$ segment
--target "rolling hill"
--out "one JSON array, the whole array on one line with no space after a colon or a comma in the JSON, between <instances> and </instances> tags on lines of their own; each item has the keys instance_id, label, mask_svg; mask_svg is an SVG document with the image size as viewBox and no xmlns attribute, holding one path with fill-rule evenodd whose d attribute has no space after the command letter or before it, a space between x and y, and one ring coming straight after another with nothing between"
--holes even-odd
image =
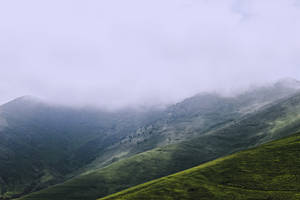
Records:
<instances>
[{"instance_id":1,"label":"rolling hill","mask_svg":"<svg viewBox=\"0 0 300 200\"><path fill-rule=\"evenodd\" d=\"M254 147L261 144L283 137L300 130L300 93L264 106L254 112L246 114L240 119L231 121L221 126L204 133L190 140L153 149L113 163L103 168L87 171L79 176L60 184L23 197L21 199L57 200L94 199L102 197L145 182L190 168L211 160L242 150Z\"/></svg>"},{"instance_id":2,"label":"rolling hill","mask_svg":"<svg viewBox=\"0 0 300 200\"><path fill-rule=\"evenodd\" d=\"M268 199L277 200L293 200L300 199L300 135L299 133L289 137L259 146L259 147L233 154L172 175L155 180L126 190L101 199L102 200L151 200L158 199L162 200L167 199L194 200L194 199L213 200L225 200L229 199L242 200L264 200Z\"/></svg>"}]
</instances>

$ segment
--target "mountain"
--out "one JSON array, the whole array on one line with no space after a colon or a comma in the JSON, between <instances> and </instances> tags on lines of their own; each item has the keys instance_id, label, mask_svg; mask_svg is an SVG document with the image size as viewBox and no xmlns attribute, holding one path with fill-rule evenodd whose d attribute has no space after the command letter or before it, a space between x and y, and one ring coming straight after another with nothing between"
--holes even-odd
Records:
<instances>
[{"instance_id":1,"label":"mountain","mask_svg":"<svg viewBox=\"0 0 300 200\"><path fill-rule=\"evenodd\" d=\"M127 199L134 200L172 199L189 200L199 199L220 200L224 199L249 200L264 200L268 199L277 200L300 199L300 142L300 133L295 135L276 141L245 151L221 158L181 172L143 184L115 194L100 200L123 200Z\"/></svg>"},{"instance_id":2,"label":"mountain","mask_svg":"<svg viewBox=\"0 0 300 200\"><path fill-rule=\"evenodd\" d=\"M155 110L148 111L126 110L115 112L109 112L96 109L79 109L61 106L51 105L33 97L26 96L14 100L5 104L0 107L0 199L15 197L64 181L69 176L73 176L77 170L94 160L102 150L134 131L141 126L150 123L159 116L161 111Z\"/></svg>"},{"instance_id":3,"label":"mountain","mask_svg":"<svg viewBox=\"0 0 300 200\"><path fill-rule=\"evenodd\" d=\"M145 126L141 126L137 130L120 141L115 143L105 150L88 166L88 170L103 167L111 163L151 149L192 139L215 129L219 128L240 118L256 111L266 106L279 100L290 96L296 93L300 88L300 82L290 78L286 78L272 84L262 87L255 87L237 95L233 96L223 96L216 93L202 93L186 99L174 105L169 106L156 121Z\"/></svg>"},{"instance_id":4,"label":"mountain","mask_svg":"<svg viewBox=\"0 0 300 200\"><path fill-rule=\"evenodd\" d=\"M58 183L63 183L91 172L101 170L106 166L110 169L111 164L118 163L135 155L157 148L171 148L167 145L175 145L171 152L176 149L182 149L179 144L202 137L208 138L205 144L206 139L202 139L199 143L205 147L214 148L209 146L215 139L205 135L231 125L236 122L270 105L295 94L300 87L299 82L289 79L285 79L274 84L263 87L257 87L235 96L224 96L213 93L202 93L170 106L163 110L159 109L138 110L134 109L126 109L115 111L107 111L94 108L75 108L50 104L36 98L27 96L21 97L0 106L0 199L9 199L23 196ZM226 148L233 150L247 148L256 142L250 144L242 144L238 149L224 146L223 150L211 155L204 151L203 156L197 160L191 159L190 163L175 167L157 174L155 170L149 176L140 178L128 185L113 190L109 193L149 180L156 178L196 165L224 154ZM259 143L278 138L270 135ZM187 149L186 154L192 153ZM272 118L269 123L273 123Z\"/></svg>"},{"instance_id":5,"label":"mountain","mask_svg":"<svg viewBox=\"0 0 300 200\"><path fill-rule=\"evenodd\" d=\"M231 121L208 131L200 134L192 139L156 148L115 162L103 168L88 171L78 176L63 183L38 192L27 195L20 199L59 200L96 199L148 181L178 172L198 165L217 158L231 154L238 151L254 147L261 144L289 135L300 130L300 93L290 96L263 106L257 110L246 114L239 118Z\"/></svg>"}]
</instances>

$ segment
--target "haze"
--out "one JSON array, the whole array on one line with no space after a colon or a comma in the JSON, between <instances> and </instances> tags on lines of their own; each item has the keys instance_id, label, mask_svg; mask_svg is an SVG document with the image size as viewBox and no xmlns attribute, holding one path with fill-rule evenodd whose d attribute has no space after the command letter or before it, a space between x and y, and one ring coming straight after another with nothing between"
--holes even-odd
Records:
<instances>
[{"instance_id":1,"label":"haze","mask_svg":"<svg viewBox=\"0 0 300 200\"><path fill-rule=\"evenodd\" d=\"M229 91L255 84L260 84L286 77L300 79L300 0L294 0L143 0L80 0L43 0L9 0L0 2L0 104L19 96L26 95L37 96L55 102L70 105L95 105L111 108L117 108L133 105L151 105L172 103L201 91Z\"/></svg>"}]
</instances>

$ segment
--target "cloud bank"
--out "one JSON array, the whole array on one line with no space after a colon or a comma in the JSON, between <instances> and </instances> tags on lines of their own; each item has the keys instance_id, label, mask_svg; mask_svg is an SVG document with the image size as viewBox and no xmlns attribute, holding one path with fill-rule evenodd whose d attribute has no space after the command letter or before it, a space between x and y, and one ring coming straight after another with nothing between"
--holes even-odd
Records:
<instances>
[{"instance_id":1,"label":"cloud bank","mask_svg":"<svg viewBox=\"0 0 300 200\"><path fill-rule=\"evenodd\" d=\"M75 105L96 105L115 108L131 105L163 104L173 102L202 91L216 90L221 91L245 87L252 84L263 83L285 77L300 79L300 0L226 0L222 1L212 0L105 0L101 1L93 0L26 0L0 1L0 103L25 94L39 96L60 103Z\"/></svg>"}]
</instances>

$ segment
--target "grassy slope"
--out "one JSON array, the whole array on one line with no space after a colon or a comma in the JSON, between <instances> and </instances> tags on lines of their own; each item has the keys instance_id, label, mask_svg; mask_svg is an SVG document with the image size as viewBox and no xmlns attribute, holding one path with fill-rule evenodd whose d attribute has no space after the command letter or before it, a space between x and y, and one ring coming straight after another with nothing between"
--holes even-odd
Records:
<instances>
[{"instance_id":1,"label":"grassy slope","mask_svg":"<svg viewBox=\"0 0 300 200\"><path fill-rule=\"evenodd\" d=\"M257 148L233 154L184 171L173 175L155 180L129 189L104 198L102 200L123 200L128 199L132 200L175 199L185 200L192 199L223 200L231 199L240 200L252 199L260 200L272 199L277 200L300 199L300 133L296 135L283 139L263 145Z\"/></svg>"},{"instance_id":2,"label":"grassy slope","mask_svg":"<svg viewBox=\"0 0 300 200\"><path fill-rule=\"evenodd\" d=\"M234 152L244 149L287 135L300 129L300 119L299 115L300 107L300 95L298 95L278 103L261 111L251 115L240 121L235 122L228 126L211 133L204 135L193 140L155 149L114 163L104 168L85 174L61 184L21 198L21 199L56 200L94 199L114 193L130 187L139 184L183 170Z\"/></svg>"}]
</instances>

